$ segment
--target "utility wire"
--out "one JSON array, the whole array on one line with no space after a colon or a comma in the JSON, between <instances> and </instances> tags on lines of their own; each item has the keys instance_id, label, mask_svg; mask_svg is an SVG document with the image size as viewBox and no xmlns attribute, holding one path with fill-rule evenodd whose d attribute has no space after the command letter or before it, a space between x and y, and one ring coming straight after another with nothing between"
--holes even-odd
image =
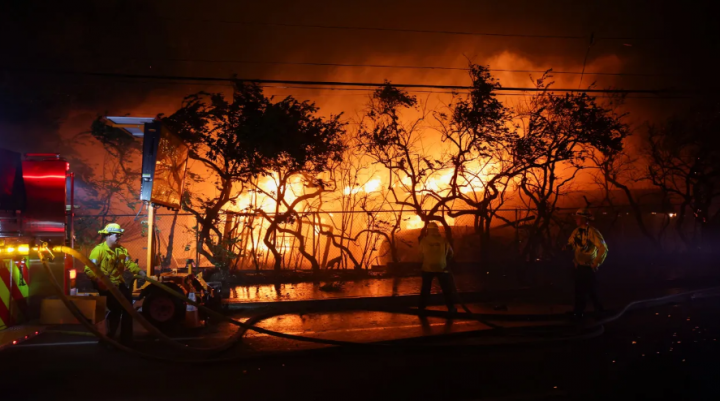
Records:
<instances>
[{"instance_id":1,"label":"utility wire","mask_svg":"<svg viewBox=\"0 0 720 401\"><path fill-rule=\"evenodd\" d=\"M339 88L323 87L301 86L290 86L268 85L259 85L264 88L281 89L319 90L334 91L356 91L371 92L376 89L371 88L351 88L343 87ZM687 99L692 98L687 96L625 96L624 99ZM412 93L446 94L453 94L453 91L441 91L419 90L411 90L406 91ZM519 92L511 93L507 92L505 93L498 93L497 96L527 96L527 93ZM597 98L615 98L615 96L592 95ZM552 92L552 88L548 91Z\"/></svg>"},{"instance_id":2,"label":"utility wire","mask_svg":"<svg viewBox=\"0 0 720 401\"><path fill-rule=\"evenodd\" d=\"M469 71L471 68L463 67L433 66L403 65L377 64L347 63L321 62L266 61L229 59L199 59L177 58L150 58L120 57L122 60L152 62L212 63L225 64L254 64L287 65L318 66L333 67L368 68L395 69L411 69L436 70ZM619 76L641 76L648 77L657 76L680 75L678 74L625 73L592 72L582 71L558 71L552 70L551 74L586 75ZM544 70L516 69L489 69L489 71L494 72L531 73L544 73L550 70L550 68ZM81 57L82 59L97 60L98 57ZM117 60L117 57L99 57L99 58ZM73 57L74 60L80 57ZM41 62L45 60L38 60Z\"/></svg>"},{"instance_id":3,"label":"utility wire","mask_svg":"<svg viewBox=\"0 0 720 401\"><path fill-rule=\"evenodd\" d=\"M260 84L258 85L263 88L281 90L285 89L312 90L331 92L335 92L347 96L367 96L367 94L375 90L374 88L321 87ZM156 82L136 80L130 81L118 81L130 84L148 84L155 85L159 84L163 85L177 85L201 87L207 87L211 86L228 88L230 84L208 83L199 83L171 81ZM642 99L665 100L690 99L693 97L687 96L671 95L635 96L629 95L622 98L625 99ZM412 93L435 94L453 94L456 92L450 91L410 89L406 91ZM518 92L514 93L505 92L494 94L497 96L515 96L522 97L527 96L527 93ZM596 98L616 98L615 96L599 94L592 96ZM319 94L314 96L324 96ZM354 93L346 93L348 92L356 92Z\"/></svg>"},{"instance_id":4,"label":"utility wire","mask_svg":"<svg viewBox=\"0 0 720 401\"><path fill-rule=\"evenodd\" d=\"M580 75L580 82L578 86L580 88L582 85L583 78L584 76L588 57L593 44L594 44L594 32L592 32L590 36L590 40L585 55L582 66L582 71Z\"/></svg>"},{"instance_id":5,"label":"utility wire","mask_svg":"<svg viewBox=\"0 0 720 401\"><path fill-rule=\"evenodd\" d=\"M314 85L361 87L379 87L385 85L382 83L372 83L337 81L282 80L266 79L226 78L215 77L154 75L98 72L42 69L25 69L6 67L0 67L0 70L11 72L42 74L75 75L116 78L189 81L212 82L252 82L260 84ZM552 88L546 91L555 92L576 92L599 93L614 93L627 94L634 93L657 94L669 91L656 89L582 89L560 88ZM399 88L422 88L456 90L472 90L473 86L457 85L407 84L399 84L393 83L392 85ZM496 91L544 92L546 89L527 87L497 87Z\"/></svg>"}]
</instances>

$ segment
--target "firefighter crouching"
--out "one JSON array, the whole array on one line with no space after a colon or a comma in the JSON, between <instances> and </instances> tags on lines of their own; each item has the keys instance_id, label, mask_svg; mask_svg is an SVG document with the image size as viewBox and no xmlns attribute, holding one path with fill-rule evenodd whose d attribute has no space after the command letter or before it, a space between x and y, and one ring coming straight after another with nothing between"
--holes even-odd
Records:
<instances>
[{"instance_id":1,"label":"firefighter crouching","mask_svg":"<svg viewBox=\"0 0 720 401\"><path fill-rule=\"evenodd\" d=\"M433 278L437 277L443 293L447 307L449 312L453 313L458 312L454 305L453 292L453 283L449 271L447 270L448 262L453 256L453 249L447 240L440 234L438 225L433 222L427 223L427 232L420 239L420 247L422 259L422 284L420 298L419 311L422 313L425 309L428 295L430 295Z\"/></svg>"},{"instance_id":2,"label":"firefighter crouching","mask_svg":"<svg viewBox=\"0 0 720 401\"><path fill-rule=\"evenodd\" d=\"M586 208L581 208L573 215L577 226L572 233L564 249L574 249L575 308L571 313L576 318L582 318L586 305L586 300L589 296L596 314L602 314L604 310L597 292L597 280L596 275L599 267L605 260L608 252L608 248L601 233L589 223L594 219L592 213Z\"/></svg>"},{"instance_id":3,"label":"firefighter crouching","mask_svg":"<svg viewBox=\"0 0 720 401\"><path fill-rule=\"evenodd\" d=\"M137 274L145 276L146 274L131 258L127 250L119 243L124 231L118 223L110 223L97 233L102 234L102 242L93 249L89 256L101 272L106 275L128 301L132 304L132 289L133 275ZM121 323L120 342L124 344L132 343L133 329L132 318L99 278L86 265L85 272L92 281L94 287L98 290L99 294L106 297L108 310L105 320L107 337L114 337L118 327Z\"/></svg>"}]
</instances>

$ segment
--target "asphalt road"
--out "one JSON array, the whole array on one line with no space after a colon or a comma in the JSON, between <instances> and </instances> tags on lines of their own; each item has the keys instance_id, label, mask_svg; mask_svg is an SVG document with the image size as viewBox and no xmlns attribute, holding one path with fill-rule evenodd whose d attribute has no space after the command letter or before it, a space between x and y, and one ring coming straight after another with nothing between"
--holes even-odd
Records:
<instances>
[{"instance_id":1,"label":"asphalt road","mask_svg":"<svg viewBox=\"0 0 720 401\"><path fill-rule=\"evenodd\" d=\"M174 364L149 361L95 345L16 347L0 353L3 400L143 400L254 399L327 399L343 400L362 399L500 399L504 400L545 399L637 399L709 400L720 399L720 343L720 298L704 298L681 304L637 311L607 325L604 335L592 339L516 346L467 347L377 350L328 348L256 359L197 365ZM152 344L139 345L148 349Z\"/></svg>"}]
</instances>

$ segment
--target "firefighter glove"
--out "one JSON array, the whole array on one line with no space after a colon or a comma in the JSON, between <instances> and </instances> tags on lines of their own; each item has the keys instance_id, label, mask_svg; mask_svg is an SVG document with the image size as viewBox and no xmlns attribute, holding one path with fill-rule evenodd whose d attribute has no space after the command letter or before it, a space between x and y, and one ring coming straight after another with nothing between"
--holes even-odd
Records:
<instances>
[{"instance_id":1,"label":"firefighter glove","mask_svg":"<svg viewBox=\"0 0 720 401\"><path fill-rule=\"evenodd\" d=\"M142 277L143 278L138 279L137 282L137 286L140 287L144 285L146 281L145 278L146 276L147 278L147 274L144 270L140 270L138 274L138 275Z\"/></svg>"}]
</instances>

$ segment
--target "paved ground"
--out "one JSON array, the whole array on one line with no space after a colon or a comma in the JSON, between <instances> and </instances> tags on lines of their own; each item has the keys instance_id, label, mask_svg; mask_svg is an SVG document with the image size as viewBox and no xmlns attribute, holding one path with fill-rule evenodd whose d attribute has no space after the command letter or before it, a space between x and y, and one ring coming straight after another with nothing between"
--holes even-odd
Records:
<instances>
[{"instance_id":1,"label":"paved ground","mask_svg":"<svg viewBox=\"0 0 720 401\"><path fill-rule=\"evenodd\" d=\"M419 294L422 280L420 276L410 276L406 277L379 278L350 280L342 280L280 284L265 284L238 286L232 287L229 301L233 303L290 301L329 299L356 297L376 297L414 295ZM497 289L517 288L517 284L493 276L493 281L489 280L489 275L467 274L457 274L455 278L459 291L464 292L484 291L491 287ZM441 290L436 279L433 283L434 292Z\"/></svg>"},{"instance_id":2,"label":"paved ground","mask_svg":"<svg viewBox=\"0 0 720 401\"><path fill-rule=\"evenodd\" d=\"M715 381L720 375L720 318L720 298L703 298L673 306L669 305L633 312L606 326L604 335L584 340L483 347L471 346L392 348L384 349L326 348L311 350L293 341L270 339L266 336L250 335L246 344L227 355L246 355L256 349L307 349L302 352L252 359L190 365L149 361L92 344L89 338L81 338L78 345L52 345L71 337L63 334L48 334L0 353L3 386L13 400L63 399L122 400L173 400L222 398L281 399L588 399L719 399L720 387ZM416 316L369 312L343 312L277 317L262 324L273 328L313 336L354 340L378 340L390 334L411 336L420 333L452 332L481 327L477 322L454 322L450 325L437 318L428 318L425 325ZM153 343L140 342L137 348L148 351L158 351ZM224 337L230 328L216 327L216 338ZM509 313L517 307L509 304Z\"/></svg>"}]
</instances>

